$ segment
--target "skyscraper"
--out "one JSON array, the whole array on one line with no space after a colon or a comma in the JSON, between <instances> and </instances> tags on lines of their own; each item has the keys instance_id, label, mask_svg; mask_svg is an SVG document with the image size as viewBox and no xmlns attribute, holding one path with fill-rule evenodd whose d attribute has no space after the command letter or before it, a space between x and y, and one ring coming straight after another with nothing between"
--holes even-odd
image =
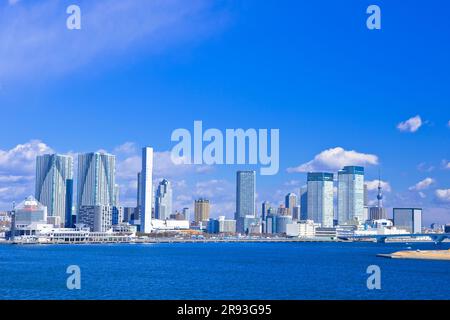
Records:
<instances>
[{"instance_id":1,"label":"skyscraper","mask_svg":"<svg viewBox=\"0 0 450 320\"><path fill-rule=\"evenodd\" d=\"M263 221L265 221L266 218L269 212L270 207L271 207L269 202L268 201L264 201L262 204L262 209L261 216Z\"/></svg>"},{"instance_id":2,"label":"skyscraper","mask_svg":"<svg viewBox=\"0 0 450 320\"><path fill-rule=\"evenodd\" d=\"M301 207L298 205L294 207L292 211L292 215L291 215L293 220L301 220Z\"/></svg>"},{"instance_id":3,"label":"skyscraper","mask_svg":"<svg viewBox=\"0 0 450 320\"><path fill-rule=\"evenodd\" d=\"M293 216L294 212L294 208L297 207L297 195L294 193L290 193L286 195L285 200L285 206L288 210L288 215Z\"/></svg>"},{"instance_id":4,"label":"skyscraper","mask_svg":"<svg viewBox=\"0 0 450 320\"><path fill-rule=\"evenodd\" d=\"M93 206L100 205L113 207L115 203L115 156L109 154L96 152L94 153L80 154L78 157L78 169L77 192L77 209L80 210L81 206Z\"/></svg>"},{"instance_id":5,"label":"skyscraper","mask_svg":"<svg viewBox=\"0 0 450 320\"><path fill-rule=\"evenodd\" d=\"M381 208L377 206L375 207L369 207L368 210L368 220L377 220L386 219L387 217L385 208Z\"/></svg>"},{"instance_id":6,"label":"skyscraper","mask_svg":"<svg viewBox=\"0 0 450 320\"><path fill-rule=\"evenodd\" d=\"M115 184L114 189L114 206L118 207L120 204L120 186L117 184Z\"/></svg>"},{"instance_id":7,"label":"skyscraper","mask_svg":"<svg viewBox=\"0 0 450 320\"><path fill-rule=\"evenodd\" d=\"M74 218L77 215L74 215L73 205L74 197L74 181L73 179L69 179L67 180L66 181L66 212L65 210L66 215L64 223L64 226L68 228L73 228L75 223Z\"/></svg>"},{"instance_id":8,"label":"skyscraper","mask_svg":"<svg viewBox=\"0 0 450 320\"><path fill-rule=\"evenodd\" d=\"M124 221L124 207L116 206L115 205L112 209L112 225L119 225L123 223Z\"/></svg>"},{"instance_id":9,"label":"skyscraper","mask_svg":"<svg viewBox=\"0 0 450 320\"><path fill-rule=\"evenodd\" d=\"M138 220L140 219L140 215L141 195L142 197L141 188L141 172L138 172L137 177L137 205L135 209L134 216L134 220Z\"/></svg>"},{"instance_id":10,"label":"skyscraper","mask_svg":"<svg viewBox=\"0 0 450 320\"><path fill-rule=\"evenodd\" d=\"M289 210L284 204L282 204L278 207L277 211L277 215L288 216L290 215Z\"/></svg>"},{"instance_id":11,"label":"skyscraper","mask_svg":"<svg viewBox=\"0 0 450 320\"><path fill-rule=\"evenodd\" d=\"M182 212L184 217L184 220L190 221L190 211L188 207L184 207L186 208L183 208Z\"/></svg>"},{"instance_id":12,"label":"skyscraper","mask_svg":"<svg viewBox=\"0 0 450 320\"><path fill-rule=\"evenodd\" d=\"M368 206L369 205L368 194L368 185L366 184L364 184L364 206Z\"/></svg>"},{"instance_id":13,"label":"skyscraper","mask_svg":"<svg viewBox=\"0 0 450 320\"><path fill-rule=\"evenodd\" d=\"M156 219L164 220L169 219L172 212L172 190L171 185L169 181L164 178L159 184L156 194L155 201L155 215Z\"/></svg>"},{"instance_id":14,"label":"skyscraper","mask_svg":"<svg viewBox=\"0 0 450 320\"><path fill-rule=\"evenodd\" d=\"M36 161L36 173L35 196L38 202L47 207L48 216L56 216L60 218L61 226L70 226L72 221L73 181L73 158L69 156L54 154L45 154L47 155L37 156Z\"/></svg>"},{"instance_id":15,"label":"skyscraper","mask_svg":"<svg viewBox=\"0 0 450 320\"><path fill-rule=\"evenodd\" d=\"M417 234L422 232L422 208L393 208L393 218L394 226L399 229L403 229L412 234Z\"/></svg>"},{"instance_id":16,"label":"skyscraper","mask_svg":"<svg viewBox=\"0 0 450 320\"><path fill-rule=\"evenodd\" d=\"M308 219L312 220L317 223L320 223L324 227L333 227L333 220L334 216L333 211L333 173L322 173L324 172L315 173L309 172L307 178L307 191Z\"/></svg>"},{"instance_id":17,"label":"skyscraper","mask_svg":"<svg viewBox=\"0 0 450 320\"><path fill-rule=\"evenodd\" d=\"M195 200L194 210L195 220L197 224L200 222L204 221L208 221L210 216L210 204L209 200L200 198L201 199Z\"/></svg>"},{"instance_id":18,"label":"skyscraper","mask_svg":"<svg viewBox=\"0 0 450 320\"><path fill-rule=\"evenodd\" d=\"M362 223L364 220L364 168L359 166L347 166L338 172L338 223L341 225L357 221Z\"/></svg>"},{"instance_id":19,"label":"skyscraper","mask_svg":"<svg viewBox=\"0 0 450 320\"><path fill-rule=\"evenodd\" d=\"M256 171L237 171L236 181L236 220L239 218L244 218L247 216L252 216L256 217L255 203Z\"/></svg>"},{"instance_id":20,"label":"skyscraper","mask_svg":"<svg viewBox=\"0 0 450 320\"><path fill-rule=\"evenodd\" d=\"M152 230L152 225L151 221L152 217L152 205L153 191L152 187L153 169L153 148L147 147L142 148L142 170L140 176L140 193L141 191L140 199L140 231L144 233L150 233Z\"/></svg>"},{"instance_id":21,"label":"skyscraper","mask_svg":"<svg viewBox=\"0 0 450 320\"><path fill-rule=\"evenodd\" d=\"M300 220L307 220L308 218L307 209L308 211L307 198L307 186L304 186L300 188Z\"/></svg>"}]
</instances>

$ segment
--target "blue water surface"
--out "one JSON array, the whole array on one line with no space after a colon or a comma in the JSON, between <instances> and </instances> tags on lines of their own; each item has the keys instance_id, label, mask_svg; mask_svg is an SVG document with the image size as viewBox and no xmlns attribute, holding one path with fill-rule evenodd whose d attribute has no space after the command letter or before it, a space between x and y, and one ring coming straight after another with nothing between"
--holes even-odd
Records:
<instances>
[{"instance_id":1,"label":"blue water surface","mask_svg":"<svg viewBox=\"0 0 450 320\"><path fill-rule=\"evenodd\" d=\"M300 299L369 299L450 299L450 262L442 261L400 260L375 257L380 253L390 253L408 248L425 250L430 249L450 249L450 243L437 245L430 243L413 244L339 243L188 243L184 244L130 244L94 245L0 245L0 299L158 299ZM382 290L367 290L367 267L371 265L378 265L381 269ZM81 270L81 290L69 290L66 285L67 277L66 270L69 265L78 265Z\"/></svg>"}]
</instances>

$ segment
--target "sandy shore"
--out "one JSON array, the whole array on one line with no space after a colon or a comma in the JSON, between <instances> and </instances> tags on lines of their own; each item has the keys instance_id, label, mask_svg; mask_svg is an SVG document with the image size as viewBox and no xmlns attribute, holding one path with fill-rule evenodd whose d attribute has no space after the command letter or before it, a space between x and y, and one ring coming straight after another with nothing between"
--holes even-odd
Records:
<instances>
[{"instance_id":1,"label":"sandy shore","mask_svg":"<svg viewBox=\"0 0 450 320\"><path fill-rule=\"evenodd\" d=\"M417 250L419 251L401 251L390 254L379 254L378 256L387 258L398 259L411 259L432 260L445 260L450 261L450 250L439 250L427 251L423 251Z\"/></svg>"}]
</instances>

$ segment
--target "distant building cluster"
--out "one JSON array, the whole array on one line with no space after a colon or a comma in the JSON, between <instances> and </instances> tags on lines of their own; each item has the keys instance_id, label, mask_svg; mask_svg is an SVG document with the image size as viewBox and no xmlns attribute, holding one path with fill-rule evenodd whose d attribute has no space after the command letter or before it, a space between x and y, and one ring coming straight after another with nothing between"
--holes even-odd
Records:
<instances>
[{"instance_id":1,"label":"distant building cluster","mask_svg":"<svg viewBox=\"0 0 450 320\"><path fill-rule=\"evenodd\" d=\"M368 189L365 183L365 171L363 166L346 166L336 174L328 172L308 172L306 186L300 188L298 194L290 193L286 195L284 203L274 210L268 201L262 202L261 225L261 232L268 234L285 234L292 237L303 237L308 238L321 236L326 237L340 237L360 235L399 234L418 234L422 232L422 209L394 208L393 213L393 220L387 220L386 210L383 206L383 200L381 180L378 187L377 206L368 206ZM337 201L335 205L335 192Z\"/></svg>"},{"instance_id":2,"label":"distant building cluster","mask_svg":"<svg viewBox=\"0 0 450 320\"><path fill-rule=\"evenodd\" d=\"M240 234L255 235L283 235L291 237L310 238L324 237L331 238L350 236L400 234L418 234L422 232L422 209L394 208L393 213L393 220L387 220L386 210L383 206L382 182L378 183L377 206L368 206L368 189L365 183L365 171L363 166L346 166L336 174L328 172L311 172L307 174L307 184L299 189L298 193L288 193L282 204L275 208L267 201L262 202L261 212L259 216L255 207L256 190L256 171L238 171L236 175L236 209L233 220L228 220L222 216L217 219L209 218L209 201L201 198L195 202L195 225L211 234L230 233L231 228ZM337 201L335 205L335 191Z\"/></svg>"}]
</instances>

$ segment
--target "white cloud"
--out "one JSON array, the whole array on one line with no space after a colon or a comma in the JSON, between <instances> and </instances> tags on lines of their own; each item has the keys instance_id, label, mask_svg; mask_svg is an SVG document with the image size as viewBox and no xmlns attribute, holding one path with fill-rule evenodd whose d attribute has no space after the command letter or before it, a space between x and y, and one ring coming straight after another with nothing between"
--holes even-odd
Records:
<instances>
[{"instance_id":1,"label":"white cloud","mask_svg":"<svg viewBox=\"0 0 450 320\"><path fill-rule=\"evenodd\" d=\"M184 195L178 195L176 198L177 201L182 202L186 202L190 203L194 202L194 198L193 200L192 196Z\"/></svg>"},{"instance_id":2,"label":"white cloud","mask_svg":"<svg viewBox=\"0 0 450 320\"><path fill-rule=\"evenodd\" d=\"M450 161L447 160L443 160L442 163L442 167L445 169L450 169Z\"/></svg>"},{"instance_id":3,"label":"white cloud","mask_svg":"<svg viewBox=\"0 0 450 320\"><path fill-rule=\"evenodd\" d=\"M121 145L115 148L114 147L113 154L118 155L125 155L136 154L138 149L137 148L136 144L133 142L126 142Z\"/></svg>"},{"instance_id":4,"label":"white cloud","mask_svg":"<svg viewBox=\"0 0 450 320\"><path fill-rule=\"evenodd\" d=\"M8 209L12 208L12 202L20 202L28 196L34 194L34 190L28 185L15 185L13 186L4 186L0 187L0 204L2 209Z\"/></svg>"},{"instance_id":5,"label":"white cloud","mask_svg":"<svg viewBox=\"0 0 450 320\"><path fill-rule=\"evenodd\" d=\"M231 191L229 190L233 188L232 187L226 180L216 179L210 179L212 180L197 182L195 185L195 195L198 197L214 198L212 197L228 194L226 191Z\"/></svg>"},{"instance_id":6,"label":"white cloud","mask_svg":"<svg viewBox=\"0 0 450 320\"><path fill-rule=\"evenodd\" d=\"M363 166L372 165L377 165L379 161L377 155L361 153L354 151L346 151L341 147L337 147L326 150L315 156L313 160L295 167L286 169L288 173L296 173L316 171L324 171L328 170L335 171L341 169L345 166L350 165L359 165Z\"/></svg>"},{"instance_id":7,"label":"white cloud","mask_svg":"<svg viewBox=\"0 0 450 320\"><path fill-rule=\"evenodd\" d=\"M154 152L154 172L153 172L155 179L170 178L190 173L203 173L208 172L213 169L211 166L184 164L177 164L173 163L170 155L171 151L165 151L161 152ZM137 174L141 169L142 163L140 155L132 155L123 159L118 159L116 164L117 168L116 172L118 177L124 179L132 179L136 178Z\"/></svg>"},{"instance_id":8,"label":"white cloud","mask_svg":"<svg viewBox=\"0 0 450 320\"><path fill-rule=\"evenodd\" d=\"M192 181L190 183L184 180L173 182L174 198L175 200L173 204L174 210L183 208L184 207L189 207L192 211L191 216L193 219L193 208L194 200L202 197L210 200L211 210L211 217L216 217L220 215L224 215L231 218L235 210L234 185L228 181L223 179L209 179L211 180L196 181L198 182Z\"/></svg>"},{"instance_id":9,"label":"white cloud","mask_svg":"<svg viewBox=\"0 0 450 320\"><path fill-rule=\"evenodd\" d=\"M145 53L159 53L167 48L188 41L198 41L223 28L228 17L224 7L219 7L206 0L156 0L152 1L142 0L125 1L121 0L95 1L78 1L81 11L81 30L67 30L66 25L66 3L58 1L48 0L24 2L20 6L14 5L17 1L9 0L9 6L0 10L0 74L4 77L3 81L15 78L20 80L34 78L29 74L46 75L64 74L97 61L107 62L107 58L116 59L138 49Z\"/></svg>"},{"instance_id":10,"label":"white cloud","mask_svg":"<svg viewBox=\"0 0 450 320\"><path fill-rule=\"evenodd\" d=\"M44 143L38 140L32 140L24 144L20 144L9 150L0 150L0 174L5 171L8 176L17 174L22 175L34 173L35 167L35 160L37 155L55 152L51 148Z\"/></svg>"},{"instance_id":11,"label":"white cloud","mask_svg":"<svg viewBox=\"0 0 450 320\"><path fill-rule=\"evenodd\" d=\"M427 163L423 162L421 163L417 166L417 169L422 172L430 172L434 171L435 167L432 165L428 165Z\"/></svg>"},{"instance_id":12,"label":"white cloud","mask_svg":"<svg viewBox=\"0 0 450 320\"><path fill-rule=\"evenodd\" d=\"M436 197L437 197L439 201L446 202L450 202L450 189L439 189L435 191Z\"/></svg>"},{"instance_id":13,"label":"white cloud","mask_svg":"<svg viewBox=\"0 0 450 320\"><path fill-rule=\"evenodd\" d=\"M365 183L367 186L367 190L369 191L373 191L378 190L379 180L373 180L371 181L365 181ZM392 190L390 183L385 181L381 181L381 185L383 193L384 192L391 192Z\"/></svg>"},{"instance_id":14,"label":"white cloud","mask_svg":"<svg viewBox=\"0 0 450 320\"><path fill-rule=\"evenodd\" d=\"M165 178L176 177L183 174L194 173L206 173L212 171L212 166L200 165L187 164L179 163L175 164L172 160L170 151L166 151L162 152L154 152L154 174L156 177Z\"/></svg>"},{"instance_id":15,"label":"white cloud","mask_svg":"<svg viewBox=\"0 0 450 320\"><path fill-rule=\"evenodd\" d=\"M423 124L421 117L418 115L416 116L411 118L405 121L400 123L397 125L397 129L403 132L409 132L413 133L419 130L420 128Z\"/></svg>"},{"instance_id":16,"label":"white cloud","mask_svg":"<svg viewBox=\"0 0 450 320\"><path fill-rule=\"evenodd\" d=\"M298 180L290 180L286 182L285 181L284 186L291 187L298 187L302 186L302 182Z\"/></svg>"},{"instance_id":17,"label":"white cloud","mask_svg":"<svg viewBox=\"0 0 450 320\"><path fill-rule=\"evenodd\" d=\"M133 156L126 158L123 160L118 160L116 163L116 175L118 179L126 179L124 180L133 179L137 179L137 175L141 170L142 163L141 158L140 156Z\"/></svg>"},{"instance_id":18,"label":"white cloud","mask_svg":"<svg viewBox=\"0 0 450 320\"><path fill-rule=\"evenodd\" d=\"M26 182L32 180L33 180L33 176L24 176L6 175L0 175L0 183L11 183Z\"/></svg>"},{"instance_id":19,"label":"white cloud","mask_svg":"<svg viewBox=\"0 0 450 320\"><path fill-rule=\"evenodd\" d=\"M429 177L419 182L415 185L409 188L410 191L419 191L428 189L431 185L435 183L435 180Z\"/></svg>"},{"instance_id":20,"label":"white cloud","mask_svg":"<svg viewBox=\"0 0 450 320\"><path fill-rule=\"evenodd\" d=\"M21 201L27 196L34 194L35 168L36 156L54 152L48 145L38 140L32 140L26 143L20 144L8 150L0 150L0 208L5 209L10 209L13 201Z\"/></svg>"},{"instance_id":21,"label":"white cloud","mask_svg":"<svg viewBox=\"0 0 450 320\"><path fill-rule=\"evenodd\" d=\"M187 187L187 183L186 180L182 179L184 180L174 181L173 186L177 188L183 188Z\"/></svg>"}]
</instances>

